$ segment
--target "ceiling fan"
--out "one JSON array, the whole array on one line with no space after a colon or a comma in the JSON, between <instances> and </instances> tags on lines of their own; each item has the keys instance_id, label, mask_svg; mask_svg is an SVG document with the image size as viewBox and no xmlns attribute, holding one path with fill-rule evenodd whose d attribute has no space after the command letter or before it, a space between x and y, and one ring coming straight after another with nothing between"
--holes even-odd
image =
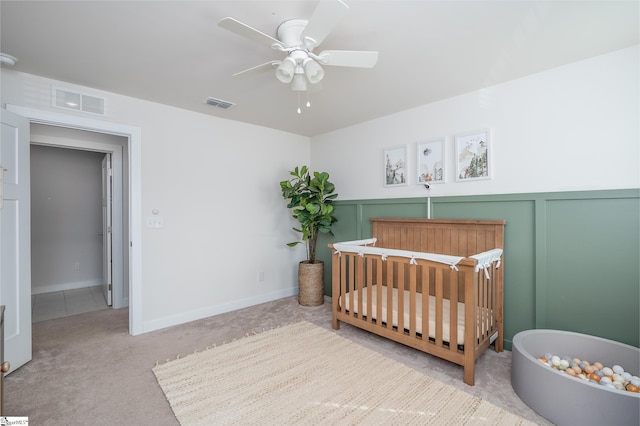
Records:
<instances>
[{"instance_id":1,"label":"ceiling fan","mask_svg":"<svg viewBox=\"0 0 640 426\"><path fill-rule=\"evenodd\" d=\"M320 0L310 19L296 19L288 20L280 24L277 29L277 39L270 36L250 26L230 17L223 18L219 23L220 27L281 52L287 53L283 60L275 60L238 72L232 76L248 76L271 69L276 68L275 74L278 80L284 83L291 83L291 89L295 91L307 91L308 83L315 84L322 80L324 73L322 66L333 66L371 68L376 64L378 57L378 51L325 50L317 54L312 51L319 45L334 28L347 11L348 7L342 0Z\"/></svg>"}]
</instances>

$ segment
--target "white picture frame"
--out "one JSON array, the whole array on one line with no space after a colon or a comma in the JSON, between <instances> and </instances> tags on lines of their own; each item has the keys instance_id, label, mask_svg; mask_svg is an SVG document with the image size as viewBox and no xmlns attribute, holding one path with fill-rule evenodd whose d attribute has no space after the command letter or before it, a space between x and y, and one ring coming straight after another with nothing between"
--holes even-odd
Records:
<instances>
[{"instance_id":1,"label":"white picture frame","mask_svg":"<svg viewBox=\"0 0 640 426\"><path fill-rule=\"evenodd\" d=\"M442 183L446 183L446 137L438 138L416 143L416 183L420 185Z\"/></svg>"},{"instance_id":2,"label":"white picture frame","mask_svg":"<svg viewBox=\"0 0 640 426\"><path fill-rule=\"evenodd\" d=\"M462 133L455 136L455 153L456 175L456 181L463 182L491 179L492 175L491 144L491 137L489 129L482 129L477 131Z\"/></svg>"},{"instance_id":3,"label":"white picture frame","mask_svg":"<svg viewBox=\"0 0 640 426\"><path fill-rule=\"evenodd\" d=\"M404 186L408 185L407 150L407 145L385 149L384 148L383 159L383 177L384 187L391 187Z\"/></svg>"}]
</instances>

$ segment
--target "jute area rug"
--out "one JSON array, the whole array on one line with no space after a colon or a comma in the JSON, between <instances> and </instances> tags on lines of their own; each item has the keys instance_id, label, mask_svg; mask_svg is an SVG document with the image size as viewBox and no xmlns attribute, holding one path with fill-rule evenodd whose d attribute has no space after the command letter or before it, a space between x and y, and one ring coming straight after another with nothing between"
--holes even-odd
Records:
<instances>
[{"instance_id":1,"label":"jute area rug","mask_svg":"<svg viewBox=\"0 0 640 426\"><path fill-rule=\"evenodd\" d=\"M301 322L253 335L156 366L153 371L181 425L255 424L368 425L438 424L453 425L518 425L533 424L486 401L431 378L400 363L350 341L330 331L307 322Z\"/></svg>"}]
</instances>

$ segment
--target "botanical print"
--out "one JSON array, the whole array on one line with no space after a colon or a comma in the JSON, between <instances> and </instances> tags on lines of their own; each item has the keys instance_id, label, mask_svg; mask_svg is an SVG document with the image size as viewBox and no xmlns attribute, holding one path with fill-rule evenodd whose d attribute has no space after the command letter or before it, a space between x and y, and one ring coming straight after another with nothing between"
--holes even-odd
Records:
<instances>
[{"instance_id":1,"label":"botanical print","mask_svg":"<svg viewBox=\"0 0 640 426\"><path fill-rule=\"evenodd\" d=\"M445 181L444 162L444 147L445 143L444 139L427 142L417 144L417 184L438 183L442 183Z\"/></svg>"},{"instance_id":2,"label":"botanical print","mask_svg":"<svg viewBox=\"0 0 640 426\"><path fill-rule=\"evenodd\" d=\"M392 186L407 185L407 147L402 147L384 150L385 181L385 186Z\"/></svg>"},{"instance_id":3,"label":"botanical print","mask_svg":"<svg viewBox=\"0 0 640 426\"><path fill-rule=\"evenodd\" d=\"M486 179L490 177L489 168L489 131L476 132L476 133L458 136L456 137L457 175L457 180Z\"/></svg>"}]
</instances>

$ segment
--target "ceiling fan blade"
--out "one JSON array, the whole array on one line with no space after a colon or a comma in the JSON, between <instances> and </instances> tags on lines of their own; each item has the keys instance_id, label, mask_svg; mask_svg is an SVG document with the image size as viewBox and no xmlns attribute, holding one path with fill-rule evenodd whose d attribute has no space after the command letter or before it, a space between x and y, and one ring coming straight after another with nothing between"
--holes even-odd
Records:
<instances>
[{"instance_id":1,"label":"ceiling fan blade","mask_svg":"<svg viewBox=\"0 0 640 426\"><path fill-rule=\"evenodd\" d=\"M219 21L218 26L225 29L256 42L267 46L271 48L275 45L282 46L282 43L278 40L266 34L231 17L226 17Z\"/></svg>"},{"instance_id":2,"label":"ceiling fan blade","mask_svg":"<svg viewBox=\"0 0 640 426\"><path fill-rule=\"evenodd\" d=\"M282 62L275 60L265 63L261 64L234 74L233 73L233 77L250 77L254 75L262 73L273 69Z\"/></svg>"},{"instance_id":3,"label":"ceiling fan blade","mask_svg":"<svg viewBox=\"0 0 640 426\"><path fill-rule=\"evenodd\" d=\"M324 65L337 66L367 68L373 68L377 62L378 58L378 51L357 51L335 50L327 50L322 52L318 55L320 59L320 63Z\"/></svg>"},{"instance_id":4,"label":"ceiling fan blade","mask_svg":"<svg viewBox=\"0 0 640 426\"><path fill-rule=\"evenodd\" d=\"M320 44L346 14L348 7L342 0L321 0L315 10L301 34L301 40L310 50Z\"/></svg>"}]
</instances>

